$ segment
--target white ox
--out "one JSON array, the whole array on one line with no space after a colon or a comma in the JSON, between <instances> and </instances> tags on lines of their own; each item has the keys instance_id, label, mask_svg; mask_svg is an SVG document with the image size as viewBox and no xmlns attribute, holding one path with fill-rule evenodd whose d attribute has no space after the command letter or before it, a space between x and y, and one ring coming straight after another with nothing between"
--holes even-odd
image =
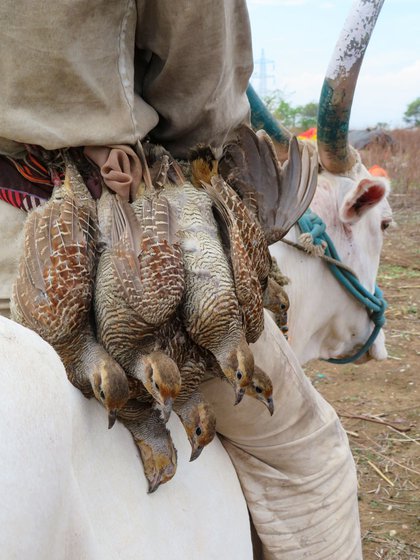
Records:
<instances>
[{"instance_id":1,"label":"white ox","mask_svg":"<svg viewBox=\"0 0 420 560\"><path fill-rule=\"evenodd\" d=\"M357 348L366 342L374 327L368 316L366 309L342 287L322 259L301 252L279 241L270 248L282 271L291 280L286 289L290 300L289 321L289 342L301 364L317 358L325 359L351 356ZM319 176L317 189L310 208L322 218L327 227L327 233L331 238L343 262L353 269L362 284L372 294L374 290L383 239L383 232L392 221L392 213L387 198L389 191L388 179L372 177L359 160L346 175L336 175L324 170ZM387 358L384 335L382 329L368 353L369 357L379 360ZM286 238L297 243L300 233L298 226L294 226Z\"/></svg>"}]
</instances>

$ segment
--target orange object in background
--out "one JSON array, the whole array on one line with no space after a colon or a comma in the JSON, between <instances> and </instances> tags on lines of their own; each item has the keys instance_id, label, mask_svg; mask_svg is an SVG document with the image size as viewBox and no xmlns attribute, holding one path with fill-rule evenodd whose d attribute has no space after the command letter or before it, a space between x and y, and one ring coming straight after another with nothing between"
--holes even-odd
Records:
<instances>
[{"instance_id":1,"label":"orange object in background","mask_svg":"<svg viewBox=\"0 0 420 560\"><path fill-rule=\"evenodd\" d=\"M316 127L312 127L300 134L299 133L298 139L315 140L317 140L317 129Z\"/></svg>"},{"instance_id":2,"label":"orange object in background","mask_svg":"<svg viewBox=\"0 0 420 560\"><path fill-rule=\"evenodd\" d=\"M368 170L371 175L380 177L384 177L389 178L389 176L386 170L376 164L371 167Z\"/></svg>"}]
</instances>

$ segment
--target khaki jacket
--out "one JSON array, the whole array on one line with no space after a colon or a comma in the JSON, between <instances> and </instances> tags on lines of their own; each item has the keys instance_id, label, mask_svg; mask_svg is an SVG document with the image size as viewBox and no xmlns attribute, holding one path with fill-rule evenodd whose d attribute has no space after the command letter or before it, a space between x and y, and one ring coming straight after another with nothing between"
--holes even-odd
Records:
<instances>
[{"instance_id":1,"label":"khaki jacket","mask_svg":"<svg viewBox=\"0 0 420 560\"><path fill-rule=\"evenodd\" d=\"M252 70L252 55L248 15L245 0L201 0L197 2L189 0L37 0L29 4L24 0L3 0L0 5L0 153L15 155L22 151L22 143L34 143L50 149L68 146L132 144L152 131L153 140L164 144L176 157L185 157L189 148L200 141L219 145L233 128L248 117L249 108L245 92Z\"/></svg>"}]
</instances>

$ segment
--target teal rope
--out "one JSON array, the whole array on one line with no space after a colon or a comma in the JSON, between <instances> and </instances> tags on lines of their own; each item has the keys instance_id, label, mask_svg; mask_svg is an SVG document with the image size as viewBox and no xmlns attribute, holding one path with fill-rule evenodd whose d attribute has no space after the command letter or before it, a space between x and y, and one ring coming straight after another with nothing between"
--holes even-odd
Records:
<instances>
[{"instance_id":1,"label":"teal rope","mask_svg":"<svg viewBox=\"0 0 420 560\"><path fill-rule=\"evenodd\" d=\"M334 276L352 296L360 302L366 308L371 319L375 326L370 336L360 350L351 357L338 359L329 359L326 361L337 364L343 364L350 363L358 359L369 350L386 321L384 313L387 307L387 303L380 289L376 284L374 294L372 294L362 286L358 279L348 271L337 266L331 263L327 263L327 265ZM310 234L313 240L314 245L319 245L324 241L326 245L325 254L340 262L342 262L331 239L326 232L326 226L320 217L309 209L298 221L298 225L302 232Z\"/></svg>"}]
</instances>

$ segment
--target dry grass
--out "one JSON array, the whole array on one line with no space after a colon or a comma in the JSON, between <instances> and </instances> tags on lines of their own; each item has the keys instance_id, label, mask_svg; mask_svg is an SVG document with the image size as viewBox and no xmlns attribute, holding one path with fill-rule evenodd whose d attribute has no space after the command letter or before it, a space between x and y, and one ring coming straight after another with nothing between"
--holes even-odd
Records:
<instances>
[{"instance_id":1,"label":"dry grass","mask_svg":"<svg viewBox=\"0 0 420 560\"><path fill-rule=\"evenodd\" d=\"M395 143L391 146L386 146L379 144L374 144L361 152L364 163L368 168L375 164L377 164L385 168L392 179L393 191L397 193L406 194L411 190L420 188L420 166L417 162L417 158L420 151L420 128L405 129L390 131L389 133Z\"/></svg>"},{"instance_id":2,"label":"dry grass","mask_svg":"<svg viewBox=\"0 0 420 560\"><path fill-rule=\"evenodd\" d=\"M375 145L361 154L367 167L377 164L385 168L391 177L393 190L391 202L398 227L386 234L378 281L389 303L385 330L390 358L384 362L371 362L358 366L354 365L336 366L322 362L313 362L307 370L312 382L337 411L347 432L357 467L359 482L359 500L363 541L364 560L420 560L420 362L420 203L420 168L416 160L420 147L420 129L391 131L395 143L392 148Z\"/></svg>"}]
</instances>

